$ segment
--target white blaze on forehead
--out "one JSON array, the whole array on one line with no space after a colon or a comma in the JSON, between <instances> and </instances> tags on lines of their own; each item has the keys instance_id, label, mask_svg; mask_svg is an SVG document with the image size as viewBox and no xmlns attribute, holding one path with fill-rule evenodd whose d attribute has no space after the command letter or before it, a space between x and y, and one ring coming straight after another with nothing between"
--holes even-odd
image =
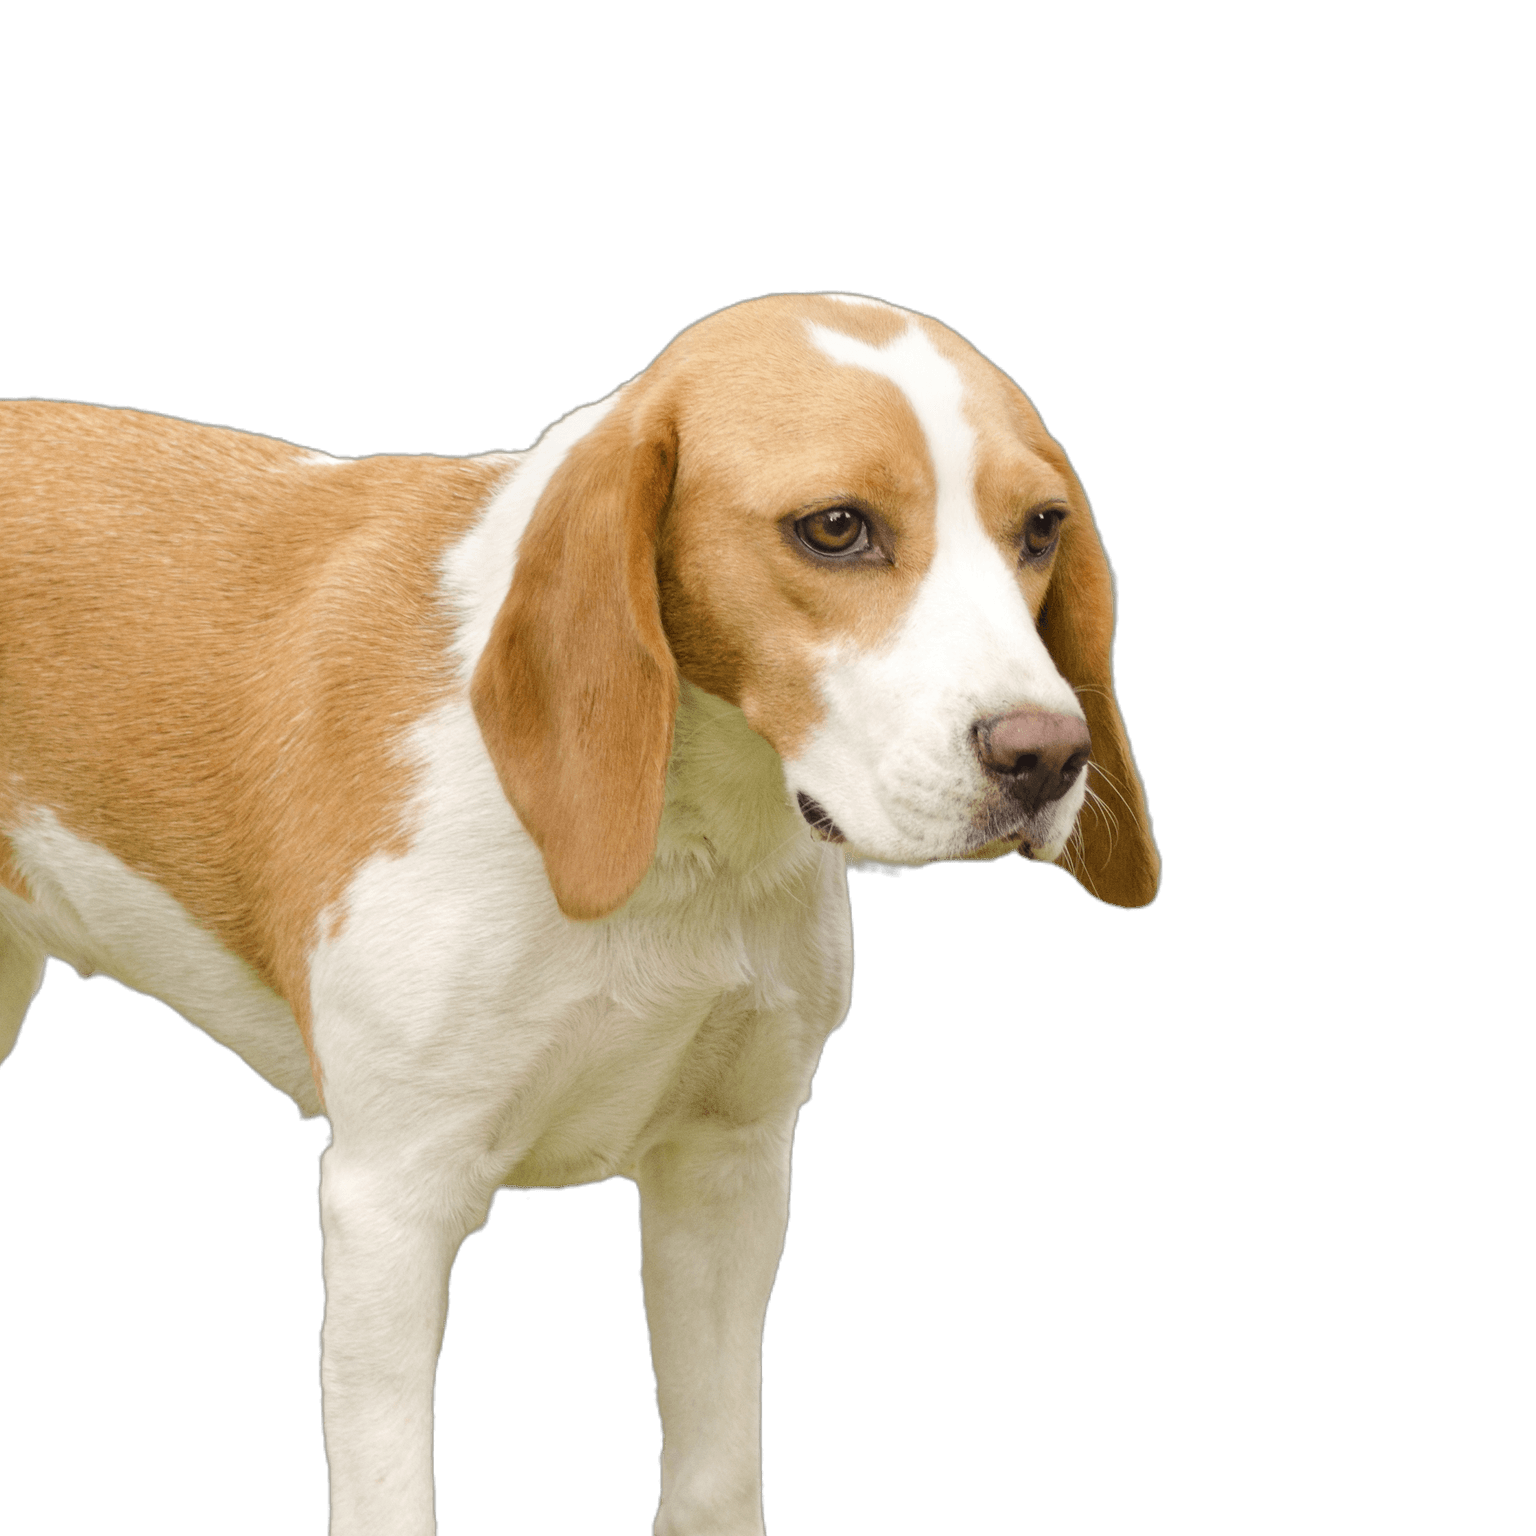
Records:
<instances>
[{"instance_id":1,"label":"white blaze on forehead","mask_svg":"<svg viewBox=\"0 0 1536 1536\"><path fill-rule=\"evenodd\" d=\"M964 385L956 366L939 353L921 327L913 325L881 348L828 327L808 322L811 337L820 350L840 364L860 367L890 379L903 391L923 430L936 478L940 515L958 500L965 511L969 506L974 453L974 435L962 412Z\"/></svg>"},{"instance_id":2,"label":"white blaze on forehead","mask_svg":"<svg viewBox=\"0 0 1536 1536\"><path fill-rule=\"evenodd\" d=\"M835 330L809 323L815 345L839 363L861 367L890 379L902 390L922 429L935 479L935 552L905 621L884 657L926 672L939 670L950 693L972 693L1001 709L1027 705L1082 716L1077 700L1049 659L1017 581L1017 555L1010 560L983 527L975 501L976 434L964 414L965 385L957 366L938 351L924 329L917 323L880 348Z\"/></svg>"},{"instance_id":3,"label":"white blaze on forehead","mask_svg":"<svg viewBox=\"0 0 1536 1536\"><path fill-rule=\"evenodd\" d=\"M861 367L888 378L902 390L922 429L935 478L935 558L924 580L912 613L942 605L945 594L962 606L991 608L1006 630L1014 631L1027 611L1012 568L983 527L974 500L976 436L964 413L965 384L956 365L938 351L922 326L915 324L881 348L826 327L810 324L811 335L820 349L839 363Z\"/></svg>"}]
</instances>

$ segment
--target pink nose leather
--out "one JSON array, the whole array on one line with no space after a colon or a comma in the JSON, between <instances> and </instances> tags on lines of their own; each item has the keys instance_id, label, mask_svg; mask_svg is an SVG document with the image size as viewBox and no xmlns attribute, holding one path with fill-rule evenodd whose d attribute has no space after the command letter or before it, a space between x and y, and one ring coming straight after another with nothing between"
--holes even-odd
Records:
<instances>
[{"instance_id":1,"label":"pink nose leather","mask_svg":"<svg viewBox=\"0 0 1536 1536\"><path fill-rule=\"evenodd\" d=\"M1006 792L1031 814L1065 794L1090 758L1091 739L1087 724L1074 716L1036 710L1021 710L980 722L975 728L976 750L985 769L1000 781Z\"/></svg>"}]
</instances>

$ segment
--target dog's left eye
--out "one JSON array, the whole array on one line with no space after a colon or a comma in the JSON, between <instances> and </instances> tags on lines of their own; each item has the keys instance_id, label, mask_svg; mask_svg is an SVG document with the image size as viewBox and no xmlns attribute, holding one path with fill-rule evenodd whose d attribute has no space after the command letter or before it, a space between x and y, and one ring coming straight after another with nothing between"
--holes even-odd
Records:
<instances>
[{"instance_id":1,"label":"dog's left eye","mask_svg":"<svg viewBox=\"0 0 1536 1536\"><path fill-rule=\"evenodd\" d=\"M1049 553L1056 542L1061 523L1066 515L1066 510L1059 508L1045 508L1031 513L1026 521L1024 535L1026 557L1038 559Z\"/></svg>"},{"instance_id":2,"label":"dog's left eye","mask_svg":"<svg viewBox=\"0 0 1536 1536\"><path fill-rule=\"evenodd\" d=\"M796 534L804 545L816 553L826 556L841 556L859 553L870 547L869 525L861 514L846 507L837 507L809 514L795 523Z\"/></svg>"}]
</instances>

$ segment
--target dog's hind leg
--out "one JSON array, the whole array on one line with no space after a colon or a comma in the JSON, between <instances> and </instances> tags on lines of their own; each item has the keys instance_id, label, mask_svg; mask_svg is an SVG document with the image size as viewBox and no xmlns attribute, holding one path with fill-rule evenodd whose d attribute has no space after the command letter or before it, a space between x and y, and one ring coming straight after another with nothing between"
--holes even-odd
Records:
<instances>
[{"instance_id":1,"label":"dog's hind leg","mask_svg":"<svg viewBox=\"0 0 1536 1536\"><path fill-rule=\"evenodd\" d=\"M0 920L0 1061L7 1057L14 1045L27 1010L41 985L46 959L45 954Z\"/></svg>"}]
</instances>

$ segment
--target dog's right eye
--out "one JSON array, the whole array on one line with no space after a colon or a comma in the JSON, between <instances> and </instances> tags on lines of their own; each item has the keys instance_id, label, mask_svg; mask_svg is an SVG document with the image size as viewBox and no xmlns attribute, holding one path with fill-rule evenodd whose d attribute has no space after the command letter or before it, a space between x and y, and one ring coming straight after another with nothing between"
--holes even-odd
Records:
<instances>
[{"instance_id":1,"label":"dog's right eye","mask_svg":"<svg viewBox=\"0 0 1536 1536\"><path fill-rule=\"evenodd\" d=\"M847 507L837 507L809 514L795 523L796 533L801 542L814 552L824 556L842 556L860 553L870 547L869 525L863 515Z\"/></svg>"},{"instance_id":2,"label":"dog's right eye","mask_svg":"<svg viewBox=\"0 0 1536 1536\"><path fill-rule=\"evenodd\" d=\"M1027 520L1023 540L1026 559L1042 559L1051 552L1056 543L1059 528L1066 515L1066 508L1049 507L1033 511Z\"/></svg>"}]
</instances>

